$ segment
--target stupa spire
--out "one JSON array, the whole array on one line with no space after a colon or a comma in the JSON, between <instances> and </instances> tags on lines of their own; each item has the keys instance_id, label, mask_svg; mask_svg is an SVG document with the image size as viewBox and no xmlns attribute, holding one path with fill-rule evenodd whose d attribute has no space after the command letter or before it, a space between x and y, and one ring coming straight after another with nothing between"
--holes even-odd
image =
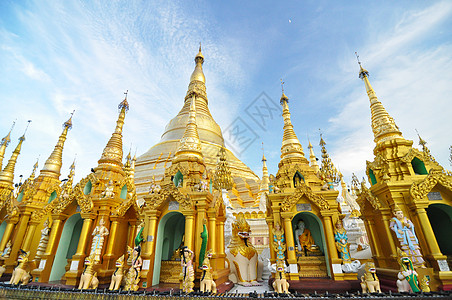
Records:
<instances>
[{"instance_id":1,"label":"stupa spire","mask_svg":"<svg viewBox=\"0 0 452 300\"><path fill-rule=\"evenodd\" d=\"M2 168L2 164L6 148L9 144L11 140L10 137L15 124L15 121L14 121L10 130L8 134L1 140L0 145L0 171Z\"/></svg>"},{"instance_id":2,"label":"stupa spire","mask_svg":"<svg viewBox=\"0 0 452 300\"><path fill-rule=\"evenodd\" d=\"M392 139L399 138L403 139L402 134L395 122L393 118L387 112L382 104L378 99L368 79L369 73L367 70L362 67L359 57L355 51L360 69L359 76L364 82L367 93L370 101L371 115L371 122L372 130L374 134L374 140L376 144Z\"/></svg>"},{"instance_id":3,"label":"stupa spire","mask_svg":"<svg viewBox=\"0 0 452 300\"><path fill-rule=\"evenodd\" d=\"M317 174L320 170L319 166L317 162L317 159L313 150L313 147L310 141L308 146L310 153L310 164L311 166L315 171Z\"/></svg>"},{"instance_id":4,"label":"stupa spire","mask_svg":"<svg viewBox=\"0 0 452 300\"><path fill-rule=\"evenodd\" d=\"M20 153L22 144L25 139L25 134L31 121L32 120L29 120L27 126L23 135L19 138L19 142L12 154L6 166L0 173L0 184L8 185L12 188L13 187L14 179L14 175L15 165L17 161L17 159Z\"/></svg>"},{"instance_id":5,"label":"stupa spire","mask_svg":"<svg viewBox=\"0 0 452 300\"><path fill-rule=\"evenodd\" d=\"M267 160L263 152L262 163L262 179L260 187L261 192L262 191L269 191L269 176L268 172L267 163L266 165Z\"/></svg>"},{"instance_id":6,"label":"stupa spire","mask_svg":"<svg viewBox=\"0 0 452 300\"><path fill-rule=\"evenodd\" d=\"M123 126L126 113L129 109L129 105L127 101L127 97L128 91L126 91L124 100L118 105L119 115L117 121L115 130L103 151L102 155L98 163L98 168L108 168L113 167L122 169L123 165L122 162L123 156L122 133Z\"/></svg>"},{"instance_id":7,"label":"stupa spire","mask_svg":"<svg viewBox=\"0 0 452 300\"><path fill-rule=\"evenodd\" d=\"M332 183L338 183L340 180L338 172L331 160L325 146L326 144L324 140L323 139L322 134L320 134L320 141L319 145L321 146L322 158L322 162L320 170L320 174L323 180L325 180L328 184L329 188L332 188Z\"/></svg>"},{"instance_id":8,"label":"stupa spire","mask_svg":"<svg viewBox=\"0 0 452 300\"><path fill-rule=\"evenodd\" d=\"M282 91L282 95L280 99L280 103L283 107L283 111L282 115L284 120L284 124L283 131L284 129L281 151L281 159L288 157L296 157L305 158L302 146L297 137L293 129L293 126L291 122L290 113L288 104L289 98L285 94L283 85L284 83L281 79Z\"/></svg>"},{"instance_id":9,"label":"stupa spire","mask_svg":"<svg viewBox=\"0 0 452 300\"><path fill-rule=\"evenodd\" d=\"M180 145L178 149L175 154L176 157L182 155L195 156L202 160L203 156L201 146L201 142L198 134L196 120L196 97L197 96L193 95L191 100L188 120L184 134L180 141Z\"/></svg>"},{"instance_id":10,"label":"stupa spire","mask_svg":"<svg viewBox=\"0 0 452 300\"><path fill-rule=\"evenodd\" d=\"M190 78L190 81L187 93L185 98L186 102L189 98L191 98L193 94L204 99L207 104L207 98L205 82L206 82L202 67L204 62L204 57L201 51L201 44L200 42L199 51L195 58L195 68Z\"/></svg>"},{"instance_id":11,"label":"stupa spire","mask_svg":"<svg viewBox=\"0 0 452 300\"><path fill-rule=\"evenodd\" d=\"M75 109L71 114L70 118L63 124L63 130L55 147L53 151L49 157L46 161L43 168L40 172L41 175L46 176L52 177L56 179L59 178L62 165L62 156L65 140L66 140L68 131L72 128L72 119Z\"/></svg>"}]
</instances>

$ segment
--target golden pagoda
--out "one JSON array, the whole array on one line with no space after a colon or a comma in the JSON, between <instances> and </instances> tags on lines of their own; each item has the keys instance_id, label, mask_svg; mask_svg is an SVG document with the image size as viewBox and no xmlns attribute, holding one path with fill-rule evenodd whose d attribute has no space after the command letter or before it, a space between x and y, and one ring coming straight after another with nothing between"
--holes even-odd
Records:
<instances>
[{"instance_id":1,"label":"golden pagoda","mask_svg":"<svg viewBox=\"0 0 452 300\"><path fill-rule=\"evenodd\" d=\"M272 187L272 191L268 196L266 219L270 233L275 228L275 224L279 224L285 233L287 248L286 258L289 265L290 280L296 281L304 277L330 277L335 280L356 279L356 275L342 273L341 260L336 249L333 225L339 220L340 211L337 200L338 192L332 186L327 184L329 179L320 175L318 167L315 161L315 155L311 151L311 166L304 155L303 148L294 131L290 116L289 101L283 90L280 102L283 108L282 116L284 121L281 151L281 159L278 165L278 171ZM276 252L271 246L271 262L276 263ZM330 167L332 167L331 161L329 160ZM303 237L307 237L304 243Z\"/></svg>"},{"instance_id":2,"label":"golden pagoda","mask_svg":"<svg viewBox=\"0 0 452 300\"><path fill-rule=\"evenodd\" d=\"M188 121L191 100L195 94L197 128L199 136L201 149L206 167L211 172L215 169L217 162L217 155L221 149L224 149L225 153L234 182L234 186L230 195L233 204L237 206L252 206L259 189L258 185L259 177L252 171L229 150L224 146L224 139L220 128L213 118L209 110L208 103L209 103L206 90L206 80L203 71L204 58L200 46L199 51L195 58L195 68L191 76L183 107L176 116L167 125L159 143L150 148L148 151L137 158L136 167L136 176L137 196L140 201L148 192L154 180L160 180L163 176L166 168L170 166L178 148L180 141L184 134L186 125Z\"/></svg>"},{"instance_id":3,"label":"golden pagoda","mask_svg":"<svg viewBox=\"0 0 452 300\"><path fill-rule=\"evenodd\" d=\"M360 182L354 177L353 186L358 196L357 201L360 206L362 215L367 231L375 263L378 268L378 276L395 282L399 268L397 260L397 247L407 247L407 251L412 259L420 278L425 275L429 275L431 279L430 285L435 291L438 287L450 288L452 281L452 273L449 267L451 260L452 250L451 243L452 229L450 220L452 216L452 174L437 163L426 146L426 142L419 137L422 151L412 147L413 142L404 138L399 128L378 99L370 83L368 71L363 68L360 63L359 77L363 80L370 103L371 115L371 126L374 136L375 145L374 152L375 157L373 161L366 161L366 172L370 188L367 187L365 182Z\"/></svg>"}]
</instances>

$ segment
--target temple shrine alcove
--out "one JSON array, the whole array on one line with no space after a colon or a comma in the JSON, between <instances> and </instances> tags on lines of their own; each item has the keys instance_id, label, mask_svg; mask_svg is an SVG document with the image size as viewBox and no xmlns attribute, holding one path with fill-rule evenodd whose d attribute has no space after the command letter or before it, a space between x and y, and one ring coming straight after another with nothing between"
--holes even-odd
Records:
<instances>
[{"instance_id":1,"label":"temple shrine alcove","mask_svg":"<svg viewBox=\"0 0 452 300\"><path fill-rule=\"evenodd\" d=\"M62 233L58 243L58 246L53 263L49 278L49 282L54 281L60 281L66 272L66 267L68 262L76 252L80 236L83 223L83 219L81 218L80 213L76 213L67 219L64 225Z\"/></svg>"},{"instance_id":2,"label":"temple shrine alcove","mask_svg":"<svg viewBox=\"0 0 452 300\"><path fill-rule=\"evenodd\" d=\"M452 242L451 238L452 234L452 207L448 205L442 204L430 204L426 210L430 222L442 254L447 256L447 260L450 267L452 264Z\"/></svg>"},{"instance_id":3,"label":"temple shrine alcove","mask_svg":"<svg viewBox=\"0 0 452 300\"><path fill-rule=\"evenodd\" d=\"M328 253L325 241L322 222L315 214L308 212L300 212L294 216L291 222L294 236L298 269L300 277L324 277L331 276L329 267L327 263L328 259ZM299 236L301 232L300 226L305 228L301 238Z\"/></svg>"},{"instance_id":4,"label":"temple shrine alcove","mask_svg":"<svg viewBox=\"0 0 452 300\"><path fill-rule=\"evenodd\" d=\"M180 263L180 257L175 252L181 245L183 241L185 229L185 218L182 213L175 211L171 211L160 218L157 232L156 249L155 254L153 278L152 284L155 285L161 283L179 283Z\"/></svg>"}]
</instances>

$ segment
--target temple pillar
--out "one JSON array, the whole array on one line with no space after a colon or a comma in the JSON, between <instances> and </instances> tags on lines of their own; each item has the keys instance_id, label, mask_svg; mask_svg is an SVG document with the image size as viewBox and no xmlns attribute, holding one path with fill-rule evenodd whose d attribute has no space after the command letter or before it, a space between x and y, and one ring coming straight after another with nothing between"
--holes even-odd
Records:
<instances>
[{"instance_id":1,"label":"temple pillar","mask_svg":"<svg viewBox=\"0 0 452 300\"><path fill-rule=\"evenodd\" d=\"M9 219L5 222L7 222L7 224L0 243L0 251L2 251L4 250L7 243L10 240L14 227L18 220L14 219L13 220Z\"/></svg>"},{"instance_id":2,"label":"temple pillar","mask_svg":"<svg viewBox=\"0 0 452 300\"><path fill-rule=\"evenodd\" d=\"M212 249L213 255L215 256L217 255L216 234L216 223L215 212L214 210L213 215L211 213L208 217L208 231L209 235L208 242L208 249L206 250Z\"/></svg>"},{"instance_id":3,"label":"temple pillar","mask_svg":"<svg viewBox=\"0 0 452 300\"><path fill-rule=\"evenodd\" d=\"M339 258L335 242L332 219L332 212L328 211L321 211L321 215L323 219L323 223L324 227L326 241L327 245L327 249L330 261L332 268L333 278L336 280L344 280L341 264L343 259Z\"/></svg>"},{"instance_id":4,"label":"temple pillar","mask_svg":"<svg viewBox=\"0 0 452 300\"><path fill-rule=\"evenodd\" d=\"M156 210L150 210L147 214L147 222L145 222L144 235L143 233L144 239L144 244L142 257L144 266L149 265L149 269L143 269L141 278L145 277L147 279L143 279L143 288L145 284L148 288L150 286L146 283L152 283L152 279L153 275L155 259L155 245L156 241L157 225L158 219L160 215L160 211Z\"/></svg>"},{"instance_id":5,"label":"temple pillar","mask_svg":"<svg viewBox=\"0 0 452 300\"><path fill-rule=\"evenodd\" d=\"M274 227L273 223L273 219L269 218L268 217L266 221L267 221L270 239L269 240L270 255L270 259L271 263L275 263L276 261L276 254L273 245L273 227ZM285 231L286 241L287 239L287 235L288 235ZM292 235L292 240L293 238L293 233ZM285 225L284 223L284 227L285 229Z\"/></svg>"},{"instance_id":6,"label":"temple pillar","mask_svg":"<svg viewBox=\"0 0 452 300\"><path fill-rule=\"evenodd\" d=\"M115 245L117 241L118 230L120 222L123 218L122 217L118 217L112 216L110 219L111 223L109 231L108 242L106 248L105 253L103 256L103 265L106 270L114 268L115 264L114 258L121 256L119 254L115 255L115 250L119 249Z\"/></svg>"},{"instance_id":7,"label":"temple pillar","mask_svg":"<svg viewBox=\"0 0 452 300\"><path fill-rule=\"evenodd\" d=\"M284 227L285 235L287 242L287 261L289 265L289 275L291 280L298 280L299 278L297 260L296 256L294 240L292 224L291 222L292 214L291 212L284 212L280 214L284 221Z\"/></svg>"},{"instance_id":8,"label":"temple pillar","mask_svg":"<svg viewBox=\"0 0 452 300\"><path fill-rule=\"evenodd\" d=\"M397 249L392 235L392 231L390 228L390 221L392 217L389 209L380 209L381 214L382 216L382 220L384 225L384 229L388 240L388 244L391 252L391 258L395 260L396 260L397 256Z\"/></svg>"},{"instance_id":9,"label":"temple pillar","mask_svg":"<svg viewBox=\"0 0 452 300\"><path fill-rule=\"evenodd\" d=\"M423 233L430 251L429 255L427 256L430 256L436 260L440 259L441 260L446 259L444 255L442 254L437 242L436 238L427 215L425 208L421 207L417 208L416 207L415 213L417 216Z\"/></svg>"},{"instance_id":10,"label":"temple pillar","mask_svg":"<svg viewBox=\"0 0 452 300\"><path fill-rule=\"evenodd\" d=\"M136 236L135 237L136 232L137 224L136 226L136 221L131 221L133 222L129 222L130 225L128 229L128 234L127 245L132 248L134 248L134 240Z\"/></svg>"},{"instance_id":11,"label":"temple pillar","mask_svg":"<svg viewBox=\"0 0 452 300\"><path fill-rule=\"evenodd\" d=\"M37 277L38 282L48 282L56 253L58 246L58 241L61 236L63 229L64 221L67 217L67 215L60 214L58 215L52 215L52 224L47 245L46 250L39 263L36 269L32 271L32 274L35 279L35 281Z\"/></svg>"},{"instance_id":12,"label":"temple pillar","mask_svg":"<svg viewBox=\"0 0 452 300\"><path fill-rule=\"evenodd\" d=\"M30 221L25 235L21 249L27 252L30 250L30 246L34 236L37 226L39 223L39 221Z\"/></svg>"},{"instance_id":13,"label":"temple pillar","mask_svg":"<svg viewBox=\"0 0 452 300\"><path fill-rule=\"evenodd\" d=\"M15 227L15 233L14 240L12 246L10 257L7 259L6 264L8 266L12 265L16 265L18 254L19 251L22 245L23 240L28 226L28 222L30 218L31 212L26 211L22 213L16 226Z\"/></svg>"},{"instance_id":14,"label":"temple pillar","mask_svg":"<svg viewBox=\"0 0 452 300\"><path fill-rule=\"evenodd\" d=\"M195 234L194 229L195 231L194 217L195 211L191 210L193 211L184 211L183 214L185 217L185 241L184 245L188 247L190 250L194 251L193 246L194 246L193 242L195 237Z\"/></svg>"},{"instance_id":15,"label":"temple pillar","mask_svg":"<svg viewBox=\"0 0 452 300\"><path fill-rule=\"evenodd\" d=\"M89 254L86 248L92 232L92 223L96 216L94 213L83 213L82 211L81 216L83 219L83 223L79 240L77 247L76 254L73 255L69 271L65 272L66 282L67 285L76 285L78 281L83 268L84 262L85 257Z\"/></svg>"}]
</instances>

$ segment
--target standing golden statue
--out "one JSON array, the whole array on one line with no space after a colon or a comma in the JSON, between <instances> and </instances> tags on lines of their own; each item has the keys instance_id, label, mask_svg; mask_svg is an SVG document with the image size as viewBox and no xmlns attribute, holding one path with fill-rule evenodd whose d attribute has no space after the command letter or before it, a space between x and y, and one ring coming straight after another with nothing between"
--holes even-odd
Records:
<instances>
[{"instance_id":1,"label":"standing golden statue","mask_svg":"<svg viewBox=\"0 0 452 300\"><path fill-rule=\"evenodd\" d=\"M92 245L90 255L94 255L94 263L99 263L104 242L105 236L109 235L109 230L104 226L105 222L103 218L101 218L99 222L99 225L95 227L92 234L93 236Z\"/></svg>"},{"instance_id":2,"label":"standing golden statue","mask_svg":"<svg viewBox=\"0 0 452 300\"><path fill-rule=\"evenodd\" d=\"M182 249L181 254L181 259L182 273L180 274L181 284L181 288L184 293L188 294L192 292L193 292L195 275L193 265L194 252L191 250L186 246L185 245Z\"/></svg>"},{"instance_id":3,"label":"standing golden statue","mask_svg":"<svg viewBox=\"0 0 452 300\"><path fill-rule=\"evenodd\" d=\"M425 268L425 263L420 250L418 239L417 239L412 221L405 217L401 209L396 205L395 206L393 212L395 216L391 220L390 224L390 228L394 231L398 240L402 251L405 252L412 262L415 267L420 267Z\"/></svg>"},{"instance_id":4,"label":"standing golden statue","mask_svg":"<svg viewBox=\"0 0 452 300\"><path fill-rule=\"evenodd\" d=\"M277 261L278 260L282 260L286 259L284 254L286 249L286 245L284 232L281 227L279 222L276 222L272 231L273 235L273 247L276 254Z\"/></svg>"}]
</instances>

